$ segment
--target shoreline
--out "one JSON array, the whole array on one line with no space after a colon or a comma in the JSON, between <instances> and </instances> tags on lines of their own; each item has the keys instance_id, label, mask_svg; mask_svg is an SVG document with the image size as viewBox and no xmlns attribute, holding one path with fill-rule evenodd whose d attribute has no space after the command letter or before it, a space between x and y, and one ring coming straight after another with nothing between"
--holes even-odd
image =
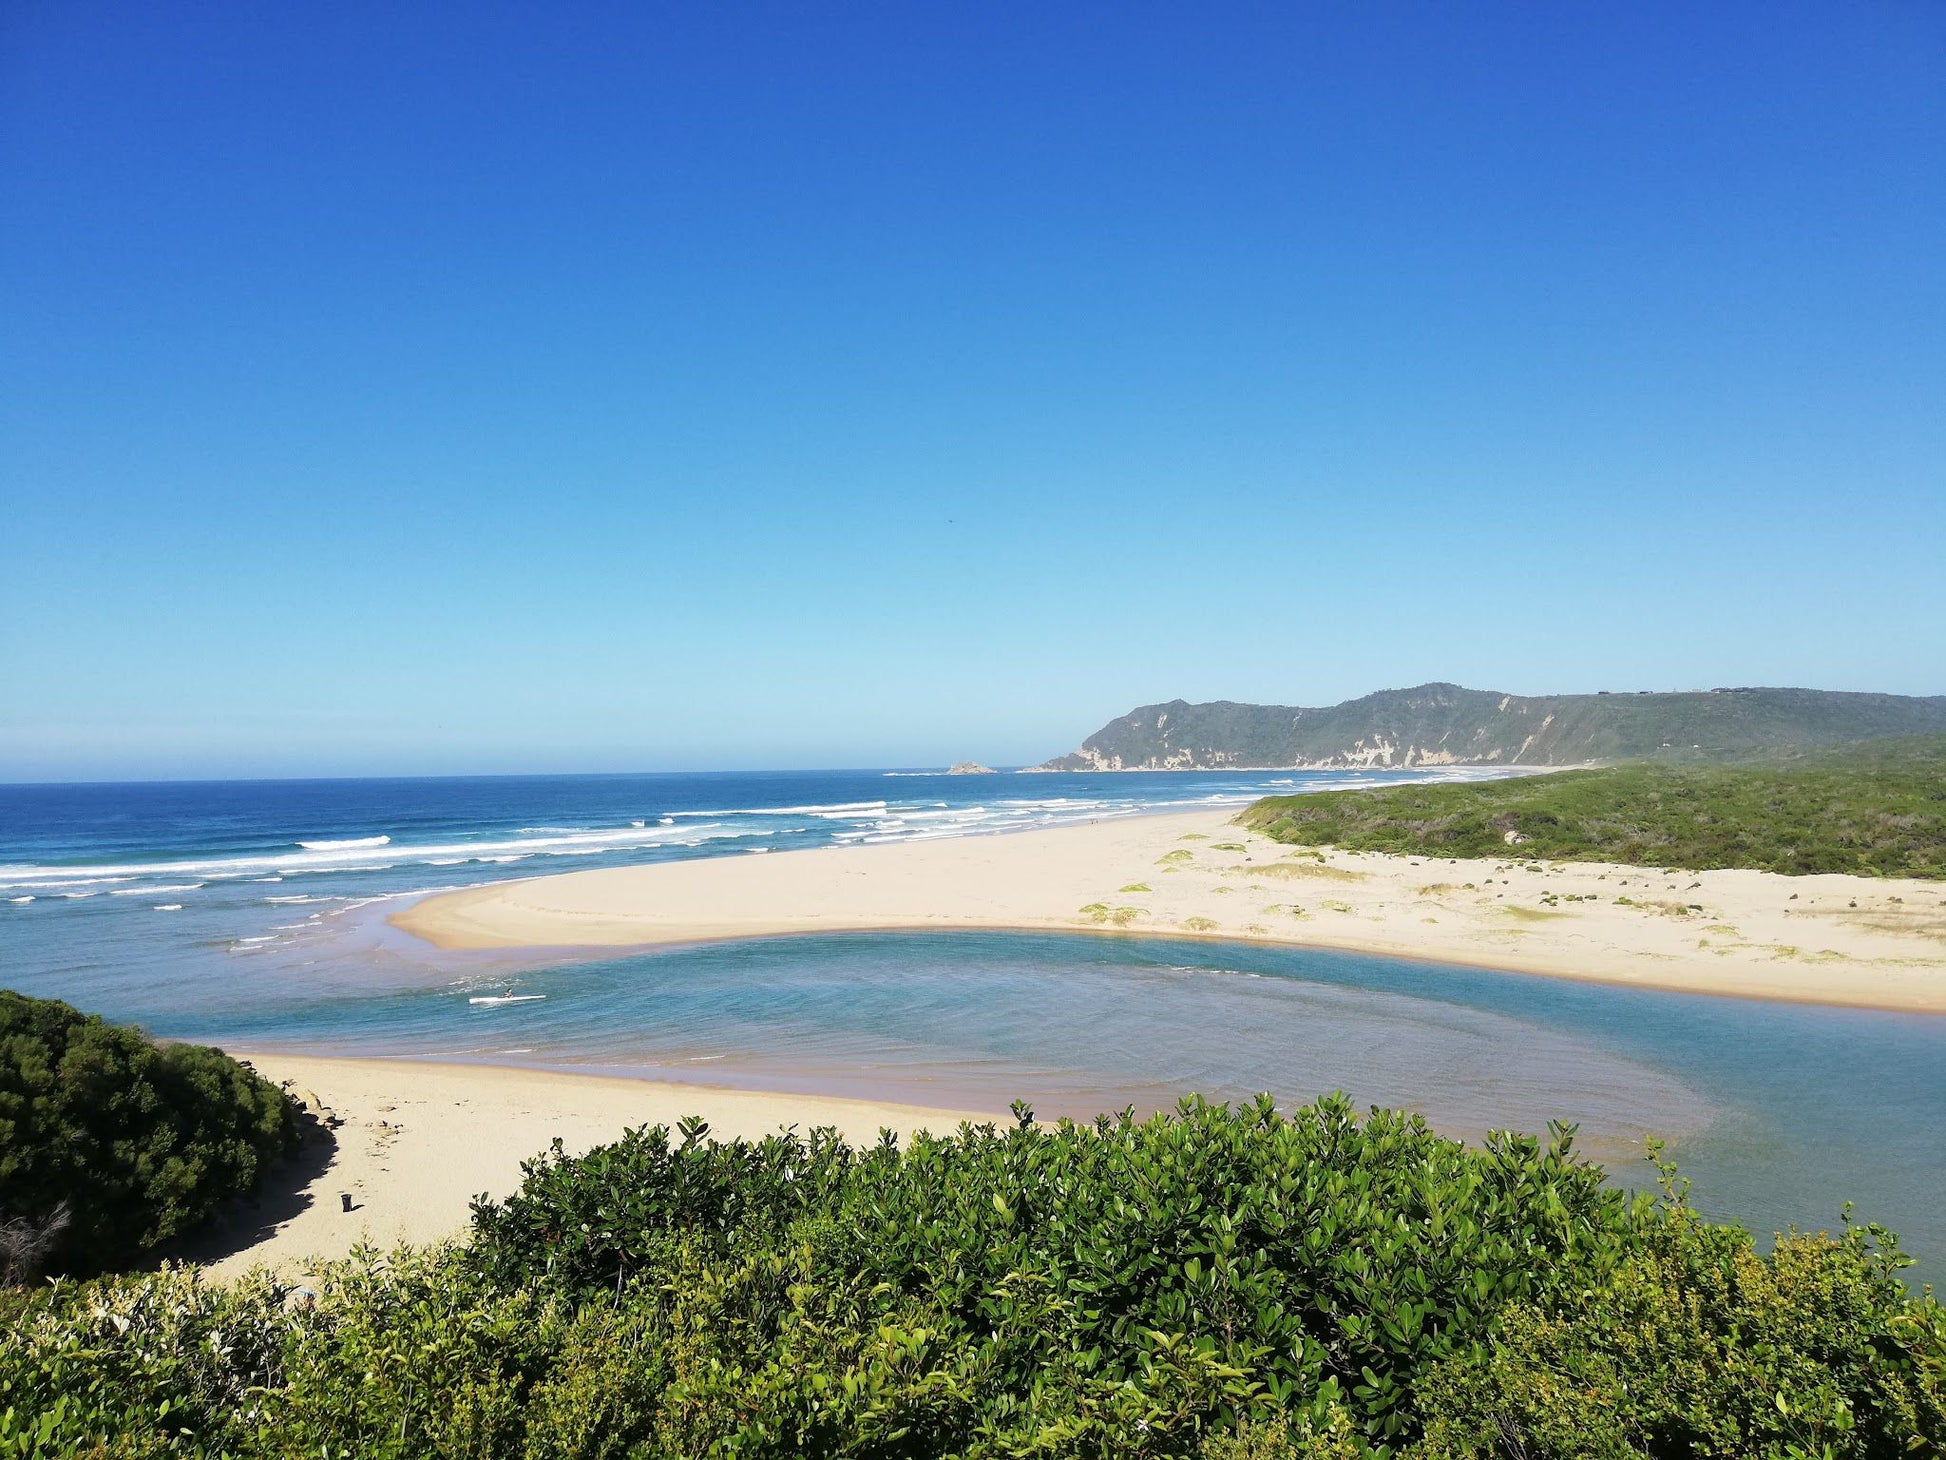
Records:
<instances>
[{"instance_id":1,"label":"shoreline","mask_svg":"<svg viewBox=\"0 0 1946 1460\"><path fill-rule=\"evenodd\" d=\"M701 1115L715 1138L759 1138L787 1127L836 1126L853 1144L868 1143L885 1127L907 1136L916 1130L951 1131L963 1121L1006 1121L1007 1115L838 1096L786 1093L509 1065L231 1050L229 1054L293 1093L307 1107L306 1140L300 1152L271 1175L255 1199L234 1203L217 1228L192 1239L170 1254L223 1281L262 1265L287 1276L302 1275L366 1242L379 1246L436 1241L464 1233L474 1196L505 1197L518 1187L521 1163L546 1152L557 1137L570 1155L619 1138L626 1129Z\"/></svg>"},{"instance_id":2,"label":"shoreline","mask_svg":"<svg viewBox=\"0 0 1946 1460\"><path fill-rule=\"evenodd\" d=\"M1312 763L1293 765L1056 767L1048 765L994 769L987 774L1166 774L1183 773L1220 774L1259 774L1273 772L1326 772L1346 774L1415 771L1474 771L1528 775L1603 768L1615 764L1604 760L1554 764L1474 761L1365 765ZM948 774L948 772L890 772L897 775Z\"/></svg>"},{"instance_id":3,"label":"shoreline","mask_svg":"<svg viewBox=\"0 0 1946 1460\"><path fill-rule=\"evenodd\" d=\"M829 932L1005 931L1083 933L1248 942L1335 950L1628 987L1908 1013L1946 1014L1946 884L1832 874L1797 877L1743 870L1684 873L1600 863L1440 859L1292 848L1230 823L1228 810L1161 814L1010 833L640 865L506 881L427 896L388 916L390 926L443 950L613 950Z\"/></svg>"}]
</instances>

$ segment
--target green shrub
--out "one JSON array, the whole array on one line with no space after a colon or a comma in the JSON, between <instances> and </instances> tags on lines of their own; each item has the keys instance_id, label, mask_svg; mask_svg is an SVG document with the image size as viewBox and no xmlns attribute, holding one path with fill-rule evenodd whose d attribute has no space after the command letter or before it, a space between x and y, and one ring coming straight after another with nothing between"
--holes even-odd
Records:
<instances>
[{"instance_id":1,"label":"green shrub","mask_svg":"<svg viewBox=\"0 0 1946 1460\"><path fill-rule=\"evenodd\" d=\"M1946 1316L1899 1286L1897 1245L1873 1228L1785 1240L1764 1256L1741 1230L1703 1223L1673 1188L1663 1201L1619 1196L1567 1144L1506 1136L1469 1150L1395 1113L1359 1118L1336 1098L1282 1117L1264 1100L1235 1111L1188 1101L1173 1118L993 1130L852 1149L825 1131L712 1146L699 1122L643 1133L579 1159L548 1153L510 1201L478 1204L473 1245L359 1254L321 1275L314 1307L259 1278L217 1290L178 1270L0 1296L0 1456L586 1457L1088 1457L1092 1460L1448 1460L1492 1456L1910 1460L1946 1443Z\"/></svg>"},{"instance_id":2,"label":"green shrub","mask_svg":"<svg viewBox=\"0 0 1946 1460\"><path fill-rule=\"evenodd\" d=\"M1742 1229L1708 1226L1679 1207L1659 1214L1644 1227L1639 1253L1604 1282L1549 1305L1515 1305L1500 1316L1485 1350L1441 1362L1419 1388L1428 1430L1418 1452L1430 1460L1486 1460L1511 1453L1535 1456L1885 1456L1939 1454L1946 1443L1946 1319L1936 1305L1908 1303L1894 1272L1898 1261L1876 1228L1848 1228L1841 1239L1790 1233L1765 1257Z\"/></svg>"},{"instance_id":3,"label":"green shrub","mask_svg":"<svg viewBox=\"0 0 1946 1460\"><path fill-rule=\"evenodd\" d=\"M252 1188L266 1165L295 1147L296 1113L282 1092L216 1049L186 1045L157 1046L137 1031L82 1014L67 1004L0 990L0 1218L9 1224L18 1268L49 1264L68 1271L93 1271L126 1264L203 1222L223 1199ZM59 1233L39 1264L26 1261L36 1231Z\"/></svg>"},{"instance_id":4,"label":"green shrub","mask_svg":"<svg viewBox=\"0 0 1946 1460\"><path fill-rule=\"evenodd\" d=\"M1521 859L1606 861L1661 868L1753 868L1788 874L1831 873L1946 878L1946 737L1890 741L1780 764L1691 767L1636 764L1469 784L1411 785L1266 798L1242 812L1237 821L1285 843L1436 857L1499 857L1517 844Z\"/></svg>"},{"instance_id":5,"label":"green shrub","mask_svg":"<svg viewBox=\"0 0 1946 1460\"><path fill-rule=\"evenodd\" d=\"M693 1125L679 1144L657 1129L575 1160L555 1153L529 1165L523 1189L508 1201L476 1206L473 1260L503 1287L535 1282L582 1294L669 1283L677 1257L775 1265L765 1286L746 1274L732 1288L753 1314L772 1314L817 1273L843 1272L857 1290L843 1323L866 1333L882 1323L931 1335L998 1392L1032 1394L1040 1376L1076 1365L1090 1384L1130 1385L1158 1372L1163 1339L1243 1374L1273 1399L1308 1396L1330 1378L1373 1439L1400 1434L1409 1405L1404 1376L1479 1331L1497 1305L1542 1291L1562 1263L1598 1269L1612 1259L1627 1219L1624 1199L1573 1154L1565 1131L1548 1144L1500 1135L1479 1151L1435 1135L1416 1117L1379 1112L1362 1121L1341 1098L1281 1116L1267 1098L1237 1111L1189 1100L1173 1118L1103 1120L1092 1126L977 1128L854 1152L829 1131L715 1146ZM757 1352L777 1342L778 1330L755 1318L729 1348Z\"/></svg>"}]
</instances>

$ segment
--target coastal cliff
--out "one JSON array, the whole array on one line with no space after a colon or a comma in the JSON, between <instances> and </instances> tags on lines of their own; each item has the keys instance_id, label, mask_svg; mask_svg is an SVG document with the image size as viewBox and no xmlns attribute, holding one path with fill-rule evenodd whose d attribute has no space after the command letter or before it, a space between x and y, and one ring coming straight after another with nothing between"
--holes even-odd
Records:
<instances>
[{"instance_id":1,"label":"coastal cliff","mask_svg":"<svg viewBox=\"0 0 1946 1460\"><path fill-rule=\"evenodd\" d=\"M1754 688L1527 697L1431 682L1409 689L1383 691L1323 708L1179 700L1137 708L1088 737L1078 750L1037 767L1045 770L1220 769L1242 767L1317 768L1400 768L1435 765L1565 765L1628 759L1699 761L1794 753L1871 738L1946 731L1946 696L1921 697L1784 688Z\"/></svg>"}]
</instances>

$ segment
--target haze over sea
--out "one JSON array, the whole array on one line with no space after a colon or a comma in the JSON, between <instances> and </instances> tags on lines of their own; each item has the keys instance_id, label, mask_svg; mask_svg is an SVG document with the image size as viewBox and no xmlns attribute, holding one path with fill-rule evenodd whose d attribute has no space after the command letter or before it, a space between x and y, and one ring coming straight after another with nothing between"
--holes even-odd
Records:
<instances>
[{"instance_id":1,"label":"haze over sea","mask_svg":"<svg viewBox=\"0 0 1946 1460\"><path fill-rule=\"evenodd\" d=\"M1053 774L982 776L873 771L0 786L0 983L141 1024L160 1035L251 1047L588 1068L691 1081L1001 1108L1018 1095L1050 1115L1167 1105L1189 1090L1228 1099L1266 1089L1294 1102L1340 1087L1362 1102L1409 1105L1459 1133L1578 1120L1590 1147L1628 1180L1643 1132L1669 1136L1706 1209L1767 1229L1834 1223L1843 1200L1901 1230L1931 1276L1946 1255L1946 1224L1929 1186L1946 1117L1946 1020L1663 994L1313 950L1159 939L1016 934L845 935L708 945L615 957L440 953L388 927L384 917L417 894L490 880L607 865L1002 832L1168 810L1241 806L1266 793L1494 774L1440 771ZM495 1008L466 1002L513 980L545 1000Z\"/></svg>"}]
</instances>

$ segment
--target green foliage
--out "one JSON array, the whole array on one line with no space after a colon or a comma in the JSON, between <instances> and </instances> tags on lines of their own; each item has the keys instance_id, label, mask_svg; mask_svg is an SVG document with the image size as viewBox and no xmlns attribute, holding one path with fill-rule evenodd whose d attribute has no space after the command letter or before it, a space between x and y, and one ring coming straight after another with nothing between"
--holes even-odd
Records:
<instances>
[{"instance_id":1,"label":"green foliage","mask_svg":"<svg viewBox=\"0 0 1946 1460\"><path fill-rule=\"evenodd\" d=\"M1764 1258L1741 1229L1706 1226L1678 1207L1647 1225L1638 1255L1602 1283L1549 1308L1521 1303L1501 1314L1485 1352L1441 1363L1418 1389L1428 1425L1420 1451L1428 1460L1486 1460L1510 1453L1591 1456L1893 1456L1935 1452L1946 1439L1946 1317L1936 1305L1906 1303L1881 1231L1849 1227L1840 1240L1790 1233Z\"/></svg>"},{"instance_id":2,"label":"green foliage","mask_svg":"<svg viewBox=\"0 0 1946 1460\"><path fill-rule=\"evenodd\" d=\"M1383 691L1328 707L1172 702L1139 707L1087 738L1078 752L1045 763L1051 769L1372 766L1375 746L1385 747L1378 764L1400 766L1446 763L1560 765L1639 759L1688 764L1795 753L1886 737L1938 734L1946 730L1946 696L1918 697L1780 688L1524 697L1430 682L1410 689Z\"/></svg>"},{"instance_id":3,"label":"green foliage","mask_svg":"<svg viewBox=\"0 0 1946 1460\"><path fill-rule=\"evenodd\" d=\"M204 1221L222 1200L253 1187L263 1169L297 1143L296 1115L283 1093L216 1049L186 1045L157 1046L132 1028L114 1026L62 1003L0 990L0 1213L14 1235L65 1225L47 1258L66 1271L91 1271L127 1263Z\"/></svg>"},{"instance_id":4,"label":"green foliage","mask_svg":"<svg viewBox=\"0 0 1946 1460\"><path fill-rule=\"evenodd\" d=\"M1892 742L1787 764L1679 768L1641 764L1466 785L1405 786L1263 799L1242 813L1240 822L1287 843L1443 857L1503 856L1515 844L1522 859L1591 860L1687 869L1742 867L1792 874L1826 872L1946 878L1946 737Z\"/></svg>"},{"instance_id":5,"label":"green foliage","mask_svg":"<svg viewBox=\"0 0 1946 1460\"><path fill-rule=\"evenodd\" d=\"M1172 1117L1038 1128L1030 1120L854 1149L828 1131L714 1145L696 1120L570 1159L557 1149L531 1163L515 1197L477 1203L471 1245L357 1255L320 1277L313 1306L258 1278L218 1290L179 1270L0 1295L0 1456L477 1457L1180 1457L1184 1460L1448 1460L1476 1456L1914 1456L1946 1443L1946 1318L1898 1286L1896 1246L1874 1229L1786 1240L1767 1257L1738 1229L1705 1225L1679 1199L1625 1198L1571 1152L1567 1131L1464 1148L1399 1113L1359 1117L1338 1098L1284 1116L1265 1099L1235 1110L1189 1101Z\"/></svg>"}]
</instances>

